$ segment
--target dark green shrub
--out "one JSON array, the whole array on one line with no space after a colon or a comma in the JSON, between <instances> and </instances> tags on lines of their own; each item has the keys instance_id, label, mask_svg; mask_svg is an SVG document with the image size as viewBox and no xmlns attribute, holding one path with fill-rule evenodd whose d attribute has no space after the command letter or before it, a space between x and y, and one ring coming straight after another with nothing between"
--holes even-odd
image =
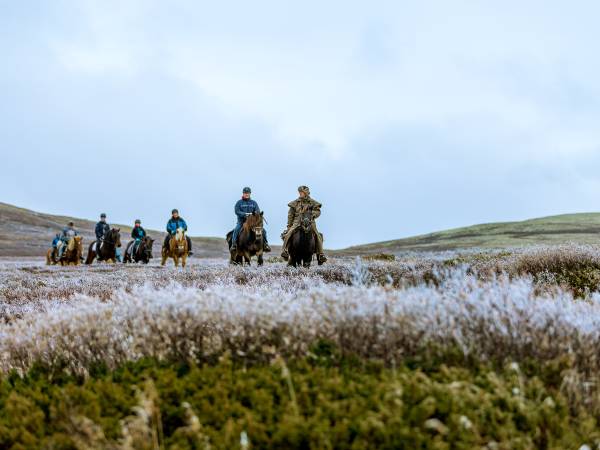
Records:
<instances>
[{"instance_id":1,"label":"dark green shrub","mask_svg":"<svg viewBox=\"0 0 600 450\"><path fill-rule=\"evenodd\" d=\"M533 365L522 371L515 366L494 370L486 365L471 363L470 368L429 365L426 372L407 366L386 368L377 363L345 358L328 342L318 342L312 349L313 357L287 364L277 357L271 365L241 366L226 358L213 366L175 365L148 360L128 364L112 372L97 371L89 379L81 380L66 376L52 381L40 370L22 379L17 377L5 378L0 385L0 448L151 448L153 439L172 449L240 448L240 440L247 436L250 448L391 449L442 448L470 449L483 447L493 442L503 449L550 448L577 448L585 443L592 445L600 438L595 417L584 409L570 409L561 391L561 363L548 369L548 381L543 379L544 370ZM129 447L125 445L123 430L130 440ZM542 374L542 378L530 375L529 371Z\"/></svg>"}]
</instances>

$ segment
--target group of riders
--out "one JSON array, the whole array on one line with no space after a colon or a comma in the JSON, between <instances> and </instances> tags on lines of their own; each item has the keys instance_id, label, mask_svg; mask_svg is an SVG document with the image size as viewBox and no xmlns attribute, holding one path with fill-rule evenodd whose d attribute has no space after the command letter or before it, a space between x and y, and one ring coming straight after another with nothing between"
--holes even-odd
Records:
<instances>
[{"instance_id":1,"label":"group of riders","mask_svg":"<svg viewBox=\"0 0 600 450\"><path fill-rule=\"evenodd\" d=\"M286 229L282 234L283 246L281 256L284 260L289 260L289 242L294 233L301 225L301 218L309 211L312 217L311 226L315 241L315 251L319 265L327 261L323 251L323 235L318 231L315 220L320 216L322 204L310 197L310 189L306 186L299 186L298 191L298 198L288 204L289 209ZM246 220L252 215L261 213L258 203L251 198L251 187L243 187L242 198L236 202L234 209L237 220L233 233L230 251L235 252L238 246L238 238ZM52 247L56 250L57 260L60 261L67 246L69 239L78 235L73 222L69 222L67 226L55 238L52 243ZM178 209L173 209L166 226L167 235L163 244L163 248L168 248L169 242L176 234L179 228L187 232L187 223L179 214ZM126 246L126 251L135 254L139 245L147 235L146 231L141 225L141 220L137 219L131 232L132 241ZM95 226L96 249L100 249L111 229L105 213L101 213L100 220ZM268 243L266 230L262 230L263 252L270 252L271 248ZM188 255L192 255L192 240L186 235ZM122 256L117 248L116 258L121 262Z\"/></svg>"}]
</instances>

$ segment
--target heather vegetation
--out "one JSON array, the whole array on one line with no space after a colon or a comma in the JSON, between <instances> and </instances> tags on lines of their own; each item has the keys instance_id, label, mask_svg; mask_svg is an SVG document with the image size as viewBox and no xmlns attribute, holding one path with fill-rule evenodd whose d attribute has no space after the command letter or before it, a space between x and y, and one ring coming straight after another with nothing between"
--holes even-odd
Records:
<instances>
[{"instance_id":1,"label":"heather vegetation","mask_svg":"<svg viewBox=\"0 0 600 450\"><path fill-rule=\"evenodd\" d=\"M131 266L47 267L25 261L0 264L0 443L7 448L343 448L575 448L599 445L600 397L600 293L600 251L593 246L566 246L502 251L449 252L340 260L308 270L288 268L274 261L261 268L229 267L217 261L205 261L182 270Z\"/></svg>"}]
</instances>

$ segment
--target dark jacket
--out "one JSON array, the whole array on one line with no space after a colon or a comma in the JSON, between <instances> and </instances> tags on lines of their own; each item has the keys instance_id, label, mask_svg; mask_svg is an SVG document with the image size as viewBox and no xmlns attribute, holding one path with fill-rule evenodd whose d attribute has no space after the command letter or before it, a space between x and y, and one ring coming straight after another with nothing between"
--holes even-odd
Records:
<instances>
[{"instance_id":1,"label":"dark jacket","mask_svg":"<svg viewBox=\"0 0 600 450\"><path fill-rule=\"evenodd\" d=\"M246 214L252 213L256 212L257 213L261 212L259 206L256 201L250 199L246 200L242 198L236 202L234 210L239 222L241 223L245 222L246 218Z\"/></svg>"},{"instance_id":2,"label":"dark jacket","mask_svg":"<svg viewBox=\"0 0 600 450\"><path fill-rule=\"evenodd\" d=\"M178 228L183 228L186 232L187 230L187 225L184 219L180 217L176 219L171 218L168 222L166 228L167 232L172 235L175 234Z\"/></svg>"},{"instance_id":3,"label":"dark jacket","mask_svg":"<svg viewBox=\"0 0 600 450\"><path fill-rule=\"evenodd\" d=\"M105 222L100 221L96 224L95 231L96 239L101 240L108 231L110 231L110 226L109 224Z\"/></svg>"},{"instance_id":4,"label":"dark jacket","mask_svg":"<svg viewBox=\"0 0 600 450\"><path fill-rule=\"evenodd\" d=\"M141 239L145 237L146 236L146 232L143 227L139 226L141 227L135 227L132 229L131 236L134 239Z\"/></svg>"}]
</instances>

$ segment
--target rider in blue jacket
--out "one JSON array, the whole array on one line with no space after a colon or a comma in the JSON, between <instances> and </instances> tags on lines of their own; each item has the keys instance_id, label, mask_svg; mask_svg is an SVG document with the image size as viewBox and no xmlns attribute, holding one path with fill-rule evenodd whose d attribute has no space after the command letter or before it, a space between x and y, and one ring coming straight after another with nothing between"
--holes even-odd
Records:
<instances>
[{"instance_id":1,"label":"rider in blue jacket","mask_svg":"<svg viewBox=\"0 0 600 450\"><path fill-rule=\"evenodd\" d=\"M132 229L131 236L134 240L131 255L135 255L140 243L143 238L147 236L145 229L141 225L141 220L137 219Z\"/></svg>"},{"instance_id":2,"label":"rider in blue jacket","mask_svg":"<svg viewBox=\"0 0 600 450\"><path fill-rule=\"evenodd\" d=\"M184 219L180 217L177 209L172 209L172 216L167 223L166 227L167 235L164 241L164 247L168 247L169 242L171 237L175 235L178 228L183 228L187 233L187 225ZM188 255L192 255L192 243L190 238L186 234L186 238L188 246Z\"/></svg>"},{"instance_id":3,"label":"rider in blue jacket","mask_svg":"<svg viewBox=\"0 0 600 450\"><path fill-rule=\"evenodd\" d=\"M247 216L253 213L260 213L260 209L257 202L251 199L251 188L248 187L243 188L242 198L236 202L234 209L235 214L237 217L237 223L233 231L231 251L237 250L237 241L239 234ZM264 245L263 247L265 252L270 252L271 250L270 246L268 245L266 229L263 229L263 239Z\"/></svg>"}]
</instances>

